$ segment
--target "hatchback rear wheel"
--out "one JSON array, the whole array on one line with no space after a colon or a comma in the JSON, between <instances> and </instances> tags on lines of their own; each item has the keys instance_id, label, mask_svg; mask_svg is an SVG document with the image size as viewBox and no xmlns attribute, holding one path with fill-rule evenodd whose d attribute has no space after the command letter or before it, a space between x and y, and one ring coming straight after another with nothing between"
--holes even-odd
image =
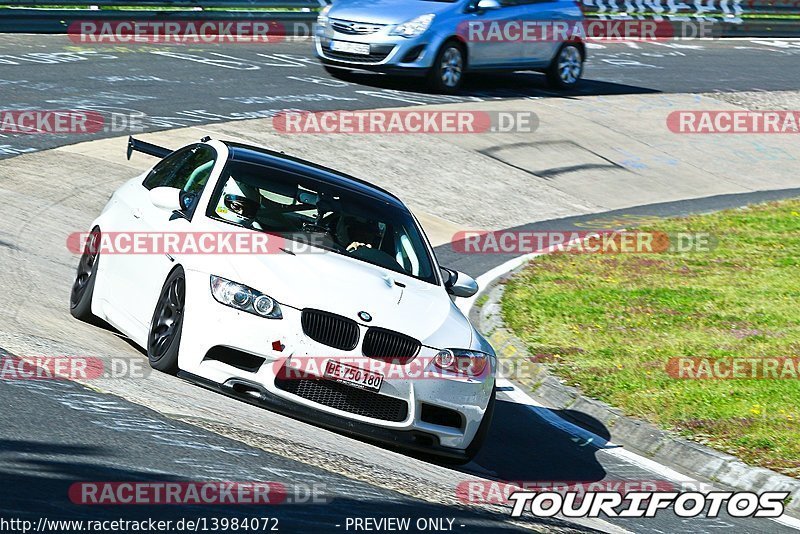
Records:
<instances>
[{"instance_id":1,"label":"hatchback rear wheel","mask_svg":"<svg viewBox=\"0 0 800 534\"><path fill-rule=\"evenodd\" d=\"M554 58L546 73L547 79L550 85L555 88L561 90L567 90L575 88L580 82L583 72L583 66L584 60L583 55L577 45L572 43L566 43L560 49Z\"/></svg>"}]
</instances>

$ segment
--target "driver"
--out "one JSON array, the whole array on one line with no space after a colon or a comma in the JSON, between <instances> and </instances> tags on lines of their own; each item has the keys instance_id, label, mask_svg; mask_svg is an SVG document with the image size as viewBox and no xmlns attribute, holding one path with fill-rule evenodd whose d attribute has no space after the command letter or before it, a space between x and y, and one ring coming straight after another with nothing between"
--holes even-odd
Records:
<instances>
[{"instance_id":1,"label":"driver","mask_svg":"<svg viewBox=\"0 0 800 534\"><path fill-rule=\"evenodd\" d=\"M220 197L220 201L215 211L218 216L226 220L248 228L259 230L263 230L262 226L257 222L256 217L261 204L260 203L261 196L258 189L242 182L238 181L231 177L227 180Z\"/></svg>"},{"instance_id":2,"label":"driver","mask_svg":"<svg viewBox=\"0 0 800 534\"><path fill-rule=\"evenodd\" d=\"M381 239L381 231L377 222L358 217L347 215L342 215L337 223L336 232L337 241L349 252L353 252L363 247L376 250L379 248Z\"/></svg>"}]
</instances>

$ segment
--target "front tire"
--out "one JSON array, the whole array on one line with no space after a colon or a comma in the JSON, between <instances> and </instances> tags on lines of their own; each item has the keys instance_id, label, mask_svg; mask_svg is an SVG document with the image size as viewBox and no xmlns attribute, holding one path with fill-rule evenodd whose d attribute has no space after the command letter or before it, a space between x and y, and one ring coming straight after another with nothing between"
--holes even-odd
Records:
<instances>
[{"instance_id":1,"label":"front tire","mask_svg":"<svg viewBox=\"0 0 800 534\"><path fill-rule=\"evenodd\" d=\"M93 228L87 241L77 268L76 277L71 290L70 301L70 312L72 316L84 322L93 323L97 321L91 310L93 294L96 281L99 262L99 252L101 233L99 227Z\"/></svg>"},{"instance_id":2,"label":"front tire","mask_svg":"<svg viewBox=\"0 0 800 534\"><path fill-rule=\"evenodd\" d=\"M468 461L472 461L480 451L489 433L495 408L496 400L496 388L493 388L485 413L478 430L472 441L465 451Z\"/></svg>"},{"instance_id":3,"label":"front tire","mask_svg":"<svg viewBox=\"0 0 800 534\"><path fill-rule=\"evenodd\" d=\"M177 267L170 274L165 282L156 305L148 335L147 348L148 359L152 368L174 375L178 370L178 354L182 330L186 291L185 273L181 267Z\"/></svg>"},{"instance_id":4,"label":"front tire","mask_svg":"<svg viewBox=\"0 0 800 534\"><path fill-rule=\"evenodd\" d=\"M546 75L549 84L554 88L558 90L570 90L576 88L580 82L583 72L584 57L581 51L577 45L573 43L565 43L559 50L547 70Z\"/></svg>"},{"instance_id":5,"label":"front tire","mask_svg":"<svg viewBox=\"0 0 800 534\"><path fill-rule=\"evenodd\" d=\"M442 46L437 55L433 65L428 74L428 84L431 90L437 93L452 94L456 93L462 85L466 66L466 52L463 46L457 41L448 41Z\"/></svg>"}]
</instances>

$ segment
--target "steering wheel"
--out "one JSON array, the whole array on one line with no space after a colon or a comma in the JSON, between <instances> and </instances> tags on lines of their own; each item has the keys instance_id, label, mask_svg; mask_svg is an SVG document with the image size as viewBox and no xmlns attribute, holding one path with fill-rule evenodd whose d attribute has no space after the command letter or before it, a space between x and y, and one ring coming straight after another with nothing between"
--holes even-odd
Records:
<instances>
[{"instance_id":1,"label":"steering wheel","mask_svg":"<svg viewBox=\"0 0 800 534\"><path fill-rule=\"evenodd\" d=\"M323 233L333 236L331 229L321 224L313 222L305 222L302 227L304 231L310 232Z\"/></svg>"}]
</instances>

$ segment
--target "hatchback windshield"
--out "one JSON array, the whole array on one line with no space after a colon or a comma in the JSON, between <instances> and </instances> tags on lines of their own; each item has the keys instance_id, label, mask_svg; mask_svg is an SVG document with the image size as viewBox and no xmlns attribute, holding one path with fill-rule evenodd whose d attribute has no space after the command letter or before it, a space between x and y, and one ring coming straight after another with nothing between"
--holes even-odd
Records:
<instances>
[{"instance_id":1,"label":"hatchback windshield","mask_svg":"<svg viewBox=\"0 0 800 534\"><path fill-rule=\"evenodd\" d=\"M331 252L347 256L432 283L437 283L427 249L413 218L407 211L360 193L267 166L233 160L229 162L209 206L208 216L251 229L277 234L293 240L301 240Z\"/></svg>"}]
</instances>

